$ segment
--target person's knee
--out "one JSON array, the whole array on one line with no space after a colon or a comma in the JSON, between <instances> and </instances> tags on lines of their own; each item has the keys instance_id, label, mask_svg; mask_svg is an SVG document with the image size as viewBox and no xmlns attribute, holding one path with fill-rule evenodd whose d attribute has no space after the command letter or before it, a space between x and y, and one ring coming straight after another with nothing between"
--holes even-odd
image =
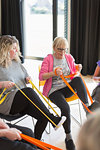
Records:
<instances>
[{"instance_id":1,"label":"person's knee","mask_svg":"<svg viewBox=\"0 0 100 150\"><path fill-rule=\"evenodd\" d=\"M65 106L61 112L63 116L69 117L70 115L70 108L67 107L66 109Z\"/></svg>"},{"instance_id":2,"label":"person's knee","mask_svg":"<svg viewBox=\"0 0 100 150\"><path fill-rule=\"evenodd\" d=\"M29 136L34 137L34 134L32 130L28 128L26 130L26 134Z\"/></svg>"},{"instance_id":3,"label":"person's knee","mask_svg":"<svg viewBox=\"0 0 100 150\"><path fill-rule=\"evenodd\" d=\"M76 77L73 79L77 82L82 82L82 81L81 77Z\"/></svg>"},{"instance_id":4,"label":"person's knee","mask_svg":"<svg viewBox=\"0 0 100 150\"><path fill-rule=\"evenodd\" d=\"M19 149L17 150L23 150L21 149L26 150L36 150L37 148L35 145L26 143L20 143L19 148L18 146Z\"/></svg>"}]
</instances>

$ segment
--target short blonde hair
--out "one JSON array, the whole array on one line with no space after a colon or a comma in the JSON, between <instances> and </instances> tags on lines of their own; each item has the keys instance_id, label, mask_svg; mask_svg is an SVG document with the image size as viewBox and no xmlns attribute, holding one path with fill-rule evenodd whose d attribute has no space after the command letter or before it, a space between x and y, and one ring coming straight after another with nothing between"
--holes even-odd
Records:
<instances>
[{"instance_id":1,"label":"short blonde hair","mask_svg":"<svg viewBox=\"0 0 100 150\"><path fill-rule=\"evenodd\" d=\"M69 48L69 45L67 39L63 37L56 37L53 42L53 49L64 46L67 48Z\"/></svg>"},{"instance_id":2,"label":"short blonde hair","mask_svg":"<svg viewBox=\"0 0 100 150\"><path fill-rule=\"evenodd\" d=\"M89 119L88 117L88 119L84 124L81 129L78 136L77 145L77 150L100 150L100 108L94 113L96 114L91 115Z\"/></svg>"},{"instance_id":3,"label":"short blonde hair","mask_svg":"<svg viewBox=\"0 0 100 150\"><path fill-rule=\"evenodd\" d=\"M9 53L11 49L11 47L15 42L17 45L17 50L18 50L16 55L15 60L16 61L20 62L21 60L20 61L21 54L20 50L19 43L15 36L5 35L4 35L0 37L0 65L4 67L8 67L11 63L12 62L10 57Z\"/></svg>"}]
</instances>

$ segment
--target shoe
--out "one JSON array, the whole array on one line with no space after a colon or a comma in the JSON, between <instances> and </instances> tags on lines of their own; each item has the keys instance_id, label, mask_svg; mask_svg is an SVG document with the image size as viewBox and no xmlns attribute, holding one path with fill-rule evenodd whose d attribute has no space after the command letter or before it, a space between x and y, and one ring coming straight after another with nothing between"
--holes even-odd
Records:
<instances>
[{"instance_id":1,"label":"shoe","mask_svg":"<svg viewBox=\"0 0 100 150\"><path fill-rule=\"evenodd\" d=\"M65 140L66 148L68 150L75 150L75 145L72 139L71 139L67 141L67 137Z\"/></svg>"},{"instance_id":2,"label":"shoe","mask_svg":"<svg viewBox=\"0 0 100 150\"><path fill-rule=\"evenodd\" d=\"M67 117L64 116L60 117L56 117L55 123L57 126L53 128L56 130L65 122L66 118Z\"/></svg>"}]
</instances>

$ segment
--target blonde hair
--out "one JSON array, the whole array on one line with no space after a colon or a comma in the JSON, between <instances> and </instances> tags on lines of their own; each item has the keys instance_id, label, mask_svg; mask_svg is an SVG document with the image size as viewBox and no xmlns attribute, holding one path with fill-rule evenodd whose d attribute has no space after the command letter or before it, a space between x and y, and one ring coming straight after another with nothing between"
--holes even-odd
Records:
<instances>
[{"instance_id":1,"label":"blonde hair","mask_svg":"<svg viewBox=\"0 0 100 150\"><path fill-rule=\"evenodd\" d=\"M65 46L67 48L69 48L69 45L67 39L63 37L56 37L53 42L53 49Z\"/></svg>"},{"instance_id":2,"label":"blonde hair","mask_svg":"<svg viewBox=\"0 0 100 150\"><path fill-rule=\"evenodd\" d=\"M90 116L90 118L88 118L88 119L84 124L81 129L78 136L77 145L77 150L100 150L100 109L98 109L95 113L95 114Z\"/></svg>"},{"instance_id":3,"label":"blonde hair","mask_svg":"<svg viewBox=\"0 0 100 150\"><path fill-rule=\"evenodd\" d=\"M0 65L4 67L8 67L11 63L12 61L10 57L9 53L13 44L16 43L17 45L17 50L18 50L16 54L16 57L14 59L15 61L20 62L21 61L20 58L22 56L20 50L19 43L15 36L5 35L4 35L0 37Z\"/></svg>"}]
</instances>

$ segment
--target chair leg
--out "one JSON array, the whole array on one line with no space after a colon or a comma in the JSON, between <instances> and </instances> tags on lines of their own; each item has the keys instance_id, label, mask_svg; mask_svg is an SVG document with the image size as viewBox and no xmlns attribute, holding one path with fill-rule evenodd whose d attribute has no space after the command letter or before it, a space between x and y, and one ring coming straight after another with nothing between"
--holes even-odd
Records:
<instances>
[{"instance_id":1,"label":"chair leg","mask_svg":"<svg viewBox=\"0 0 100 150\"><path fill-rule=\"evenodd\" d=\"M50 134L51 129L50 128L50 121L48 124L48 132L46 128L45 132L48 134Z\"/></svg>"},{"instance_id":2,"label":"chair leg","mask_svg":"<svg viewBox=\"0 0 100 150\"><path fill-rule=\"evenodd\" d=\"M21 119L15 122L14 125L15 125L21 121L28 117L27 115L25 116Z\"/></svg>"},{"instance_id":3,"label":"chair leg","mask_svg":"<svg viewBox=\"0 0 100 150\"><path fill-rule=\"evenodd\" d=\"M80 123L82 126L82 122L81 109L80 104L80 100L78 98L79 110Z\"/></svg>"},{"instance_id":4,"label":"chair leg","mask_svg":"<svg viewBox=\"0 0 100 150\"><path fill-rule=\"evenodd\" d=\"M71 115L72 119L81 127L81 126L80 122L76 120L76 118Z\"/></svg>"},{"instance_id":5,"label":"chair leg","mask_svg":"<svg viewBox=\"0 0 100 150\"><path fill-rule=\"evenodd\" d=\"M34 118L32 117L33 126L35 126Z\"/></svg>"},{"instance_id":6,"label":"chair leg","mask_svg":"<svg viewBox=\"0 0 100 150\"><path fill-rule=\"evenodd\" d=\"M80 105L80 100L78 98L78 104L77 102L78 106L79 117L80 121L78 121L75 117L71 115L71 116L76 123L81 127L82 123L81 108Z\"/></svg>"}]
</instances>

